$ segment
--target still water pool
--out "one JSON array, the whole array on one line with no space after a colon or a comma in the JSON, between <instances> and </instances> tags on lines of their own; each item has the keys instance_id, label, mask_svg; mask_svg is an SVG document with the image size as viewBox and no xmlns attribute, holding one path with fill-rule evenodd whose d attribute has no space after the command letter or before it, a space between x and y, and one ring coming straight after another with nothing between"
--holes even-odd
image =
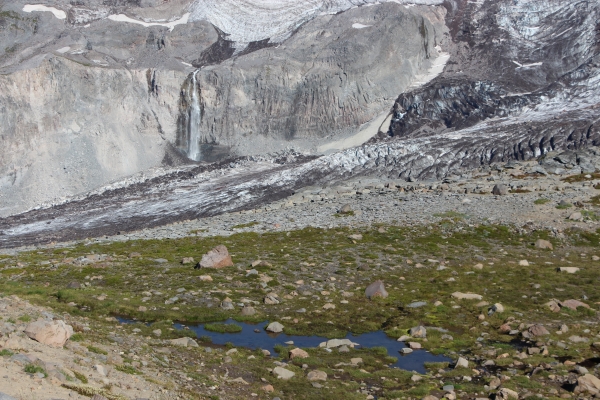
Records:
<instances>
[{"instance_id":1,"label":"still water pool","mask_svg":"<svg viewBox=\"0 0 600 400\"><path fill-rule=\"evenodd\" d=\"M274 346L279 345L285 345L285 342L293 341L295 347L306 348L315 348L329 339L317 336L306 336L288 335L284 333L276 334L267 332L264 328L268 325L268 321L256 324L238 322L230 319L224 323L239 325L243 329L238 333L217 333L206 330L204 324L192 325L174 324L175 329L182 329L186 327L196 333L197 337L210 337L214 344L223 345L230 342L237 347L243 347L251 349L267 349L274 355ZM439 355L434 355L425 350L415 350L411 353L406 355L399 354L399 350L408 346L389 337L382 331L377 331L358 335L347 333L346 338L361 345L356 348L386 347L389 356L397 357L398 361L390 366L421 373L426 373L424 362L450 362L449 358ZM133 323L138 321L119 319L120 323ZM352 348L348 354L352 356ZM333 353L339 350L332 349Z\"/></svg>"}]
</instances>

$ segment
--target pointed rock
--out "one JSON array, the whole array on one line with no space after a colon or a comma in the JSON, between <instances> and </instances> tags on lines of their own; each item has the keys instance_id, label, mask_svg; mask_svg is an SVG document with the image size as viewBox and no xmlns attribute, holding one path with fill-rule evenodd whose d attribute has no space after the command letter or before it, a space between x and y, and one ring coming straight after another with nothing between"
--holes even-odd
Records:
<instances>
[{"instance_id":1,"label":"pointed rock","mask_svg":"<svg viewBox=\"0 0 600 400\"><path fill-rule=\"evenodd\" d=\"M377 297L386 298L388 297L388 293L385 289L385 287L384 283L380 280L378 280L367 287L365 291L365 296L369 299L371 299Z\"/></svg>"}]
</instances>

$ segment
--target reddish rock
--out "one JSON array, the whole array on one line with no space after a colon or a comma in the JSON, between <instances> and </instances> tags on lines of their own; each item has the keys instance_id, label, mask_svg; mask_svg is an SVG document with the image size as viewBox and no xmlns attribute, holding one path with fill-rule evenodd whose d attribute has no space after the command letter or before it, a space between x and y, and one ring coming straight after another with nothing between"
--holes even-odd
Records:
<instances>
[{"instance_id":1,"label":"reddish rock","mask_svg":"<svg viewBox=\"0 0 600 400\"><path fill-rule=\"evenodd\" d=\"M537 324L532 326L528 329L528 331L532 336L539 336L548 335L550 334L548 330L542 325Z\"/></svg>"},{"instance_id":2,"label":"reddish rock","mask_svg":"<svg viewBox=\"0 0 600 400\"><path fill-rule=\"evenodd\" d=\"M230 256L226 247L222 245L219 245L207 253L208 254L203 255L201 261L196 265L196 269L201 268L222 268L226 267L233 266L233 262L231 256Z\"/></svg>"},{"instance_id":3,"label":"reddish rock","mask_svg":"<svg viewBox=\"0 0 600 400\"><path fill-rule=\"evenodd\" d=\"M510 325L506 323L502 325L501 325L499 329L500 332L503 333L507 333L511 331L512 329Z\"/></svg>"},{"instance_id":4,"label":"reddish rock","mask_svg":"<svg viewBox=\"0 0 600 400\"><path fill-rule=\"evenodd\" d=\"M308 358L309 356L309 354L305 351L299 348L295 348L290 351L289 354L290 359L301 358Z\"/></svg>"}]
</instances>

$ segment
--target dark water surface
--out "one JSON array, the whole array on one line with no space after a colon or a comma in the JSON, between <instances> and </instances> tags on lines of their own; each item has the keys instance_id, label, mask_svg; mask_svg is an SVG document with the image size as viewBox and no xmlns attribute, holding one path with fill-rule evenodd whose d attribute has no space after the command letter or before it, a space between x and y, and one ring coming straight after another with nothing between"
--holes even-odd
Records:
<instances>
[{"instance_id":1,"label":"dark water surface","mask_svg":"<svg viewBox=\"0 0 600 400\"><path fill-rule=\"evenodd\" d=\"M329 339L317 336L306 336L288 335L284 333L275 334L263 330L268 325L268 321L256 324L238 322L231 319L224 323L233 324L243 327L240 333L218 333L209 331L204 328L204 324L194 325L173 324L176 329L182 329L186 327L196 333L197 337L205 336L210 337L213 343L219 345L230 343L237 347L243 347L253 349L259 348L268 350L275 355L274 346L279 345L285 345L285 342L293 341L295 347L306 348L315 348ZM389 337L382 331L373 332L357 335L348 333L345 338L361 345L356 348L386 347L389 356L397 357L398 361L390 366L421 373L426 373L424 362L450 362L450 359L442 355L436 356L425 350L415 350L407 355L400 354L398 350L408 346ZM139 322L121 318L117 319L122 323L132 323ZM355 356L351 348L347 360ZM333 348L332 352L337 352L338 348Z\"/></svg>"}]
</instances>

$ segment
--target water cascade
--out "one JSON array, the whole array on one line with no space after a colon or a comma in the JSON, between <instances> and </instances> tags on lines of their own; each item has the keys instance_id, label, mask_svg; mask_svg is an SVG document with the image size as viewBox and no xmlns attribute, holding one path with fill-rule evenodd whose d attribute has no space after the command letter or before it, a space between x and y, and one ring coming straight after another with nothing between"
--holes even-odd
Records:
<instances>
[{"instance_id":1,"label":"water cascade","mask_svg":"<svg viewBox=\"0 0 600 400\"><path fill-rule=\"evenodd\" d=\"M197 85L196 75L199 70L193 72L191 88L191 105L189 108L189 114L187 131L188 135L187 152L187 157L195 161L201 161L200 139L201 141L200 128L202 115L201 110L199 89Z\"/></svg>"}]
</instances>

